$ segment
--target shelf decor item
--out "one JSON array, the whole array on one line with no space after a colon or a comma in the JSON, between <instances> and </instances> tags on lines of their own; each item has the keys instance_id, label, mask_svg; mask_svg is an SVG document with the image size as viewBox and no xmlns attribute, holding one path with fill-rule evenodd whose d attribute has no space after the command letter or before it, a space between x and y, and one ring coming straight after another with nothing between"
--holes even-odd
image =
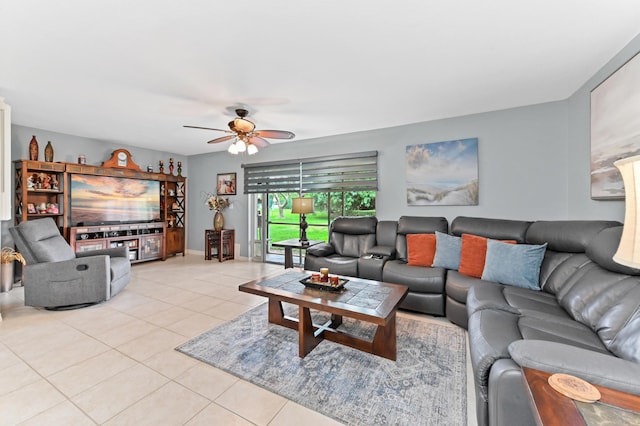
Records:
<instances>
[{"instance_id":1,"label":"shelf decor item","mask_svg":"<svg viewBox=\"0 0 640 426\"><path fill-rule=\"evenodd\" d=\"M223 229L224 225L224 217L221 212L223 210L230 205L229 200L222 197L215 196L210 194L207 199L207 204L210 210L215 210L216 212L214 216L213 224L214 230L219 231Z\"/></svg>"},{"instance_id":2,"label":"shelf decor item","mask_svg":"<svg viewBox=\"0 0 640 426\"><path fill-rule=\"evenodd\" d=\"M54 154L54 150L50 140L48 142L44 151L45 161L48 162L53 162Z\"/></svg>"},{"instance_id":3,"label":"shelf decor item","mask_svg":"<svg viewBox=\"0 0 640 426\"><path fill-rule=\"evenodd\" d=\"M14 261L17 261L24 265L27 263L23 256L12 248L8 247L3 247L1 250L1 254L0 263L1 271L0 292L7 292L11 290L13 286L14 270Z\"/></svg>"},{"instance_id":4,"label":"shelf decor item","mask_svg":"<svg viewBox=\"0 0 640 426\"><path fill-rule=\"evenodd\" d=\"M33 161L37 161L38 160L39 150L38 143L36 138L34 134L29 144L29 159Z\"/></svg>"},{"instance_id":5,"label":"shelf decor item","mask_svg":"<svg viewBox=\"0 0 640 426\"><path fill-rule=\"evenodd\" d=\"M169 161L169 175L173 175L174 166L174 162L173 158L170 158Z\"/></svg>"}]
</instances>

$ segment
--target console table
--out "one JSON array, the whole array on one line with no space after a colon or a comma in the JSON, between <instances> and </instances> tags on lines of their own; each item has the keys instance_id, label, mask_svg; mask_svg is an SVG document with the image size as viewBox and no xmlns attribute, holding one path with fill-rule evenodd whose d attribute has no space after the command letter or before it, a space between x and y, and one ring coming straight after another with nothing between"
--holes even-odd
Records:
<instances>
[{"instance_id":1,"label":"console table","mask_svg":"<svg viewBox=\"0 0 640 426\"><path fill-rule=\"evenodd\" d=\"M207 229L205 232L205 260L212 260L212 248L216 248L216 256L220 262L234 259L235 231L232 229L225 229L218 231L211 229Z\"/></svg>"}]
</instances>

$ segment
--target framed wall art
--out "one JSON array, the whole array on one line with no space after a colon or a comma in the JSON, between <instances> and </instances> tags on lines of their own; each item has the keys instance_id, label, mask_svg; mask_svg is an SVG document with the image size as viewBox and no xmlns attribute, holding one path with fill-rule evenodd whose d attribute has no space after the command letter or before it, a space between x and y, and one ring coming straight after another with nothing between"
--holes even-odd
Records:
<instances>
[{"instance_id":1,"label":"framed wall art","mask_svg":"<svg viewBox=\"0 0 640 426\"><path fill-rule=\"evenodd\" d=\"M478 205L478 138L473 138L406 146L406 175L407 205L412 206L443 205Z\"/></svg>"},{"instance_id":2,"label":"framed wall art","mask_svg":"<svg viewBox=\"0 0 640 426\"><path fill-rule=\"evenodd\" d=\"M590 164L591 198L603 200L619 200L624 199L624 188L621 175L613 163L620 159L640 154L640 54L637 54L605 80L591 91L591 115L590 119L591 141Z\"/></svg>"},{"instance_id":3,"label":"framed wall art","mask_svg":"<svg viewBox=\"0 0 640 426\"><path fill-rule=\"evenodd\" d=\"M217 174L217 182L216 189L217 195L236 195L236 173L227 173L223 174Z\"/></svg>"}]
</instances>

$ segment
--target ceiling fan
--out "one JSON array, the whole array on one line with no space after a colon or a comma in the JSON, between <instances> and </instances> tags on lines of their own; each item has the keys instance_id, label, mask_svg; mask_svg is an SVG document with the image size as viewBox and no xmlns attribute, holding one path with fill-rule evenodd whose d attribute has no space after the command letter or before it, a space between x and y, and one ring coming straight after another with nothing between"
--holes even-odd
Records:
<instances>
[{"instance_id":1,"label":"ceiling fan","mask_svg":"<svg viewBox=\"0 0 640 426\"><path fill-rule=\"evenodd\" d=\"M225 142L234 139L236 140L229 146L228 151L233 154L238 154L246 151L250 155L257 153L259 148L265 147L271 144L264 138L281 139L291 139L295 137L294 133L288 131L276 130L255 130L255 124L245 118L248 114L248 110L241 108L235 110L238 117L228 123L230 130L186 125L183 127L219 131L230 134L206 142L210 144Z\"/></svg>"}]
</instances>

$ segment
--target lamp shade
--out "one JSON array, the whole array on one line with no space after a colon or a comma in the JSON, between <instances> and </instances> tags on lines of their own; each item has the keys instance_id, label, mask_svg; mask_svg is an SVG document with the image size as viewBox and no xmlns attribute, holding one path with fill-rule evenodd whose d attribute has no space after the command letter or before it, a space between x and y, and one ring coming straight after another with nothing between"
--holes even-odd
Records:
<instances>
[{"instance_id":1,"label":"lamp shade","mask_svg":"<svg viewBox=\"0 0 640 426\"><path fill-rule=\"evenodd\" d=\"M292 213L297 214L304 214L313 213L314 209L313 198L292 198Z\"/></svg>"},{"instance_id":2,"label":"lamp shade","mask_svg":"<svg viewBox=\"0 0 640 426\"><path fill-rule=\"evenodd\" d=\"M638 216L640 207L640 156L635 156L616 161L614 164L619 170L623 178L625 193L625 217L623 230L618 249L613 258L614 261L622 265L634 268L640 268L640 217Z\"/></svg>"}]
</instances>

